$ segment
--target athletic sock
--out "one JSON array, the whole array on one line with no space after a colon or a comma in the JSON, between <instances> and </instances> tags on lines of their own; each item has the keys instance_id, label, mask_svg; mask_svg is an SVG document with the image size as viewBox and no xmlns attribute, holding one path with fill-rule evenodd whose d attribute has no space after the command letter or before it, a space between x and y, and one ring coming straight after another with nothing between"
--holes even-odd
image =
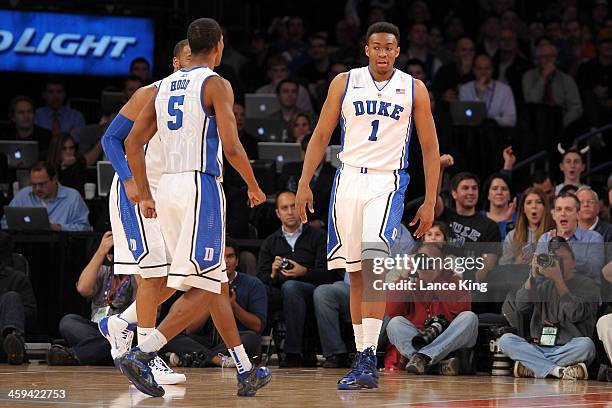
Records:
<instances>
[{"instance_id":1,"label":"athletic sock","mask_svg":"<svg viewBox=\"0 0 612 408\"><path fill-rule=\"evenodd\" d=\"M382 320L373 318L363 318L362 321L363 343L363 350L372 347L374 348L374 352L376 351L378 340L380 333L382 325Z\"/></svg>"},{"instance_id":2,"label":"athletic sock","mask_svg":"<svg viewBox=\"0 0 612 408\"><path fill-rule=\"evenodd\" d=\"M241 345L235 347L228 350L230 354L233 358L236 365L236 368L239 374L242 374L246 372L251 371L252 367L252 364L244 348L243 344L239 344Z\"/></svg>"},{"instance_id":3,"label":"athletic sock","mask_svg":"<svg viewBox=\"0 0 612 408\"><path fill-rule=\"evenodd\" d=\"M156 329L152 329L152 332L146 336L142 343L140 341L138 346L142 352L156 352L160 350L167 342L167 340L164 335L160 331Z\"/></svg>"},{"instance_id":4,"label":"athletic sock","mask_svg":"<svg viewBox=\"0 0 612 408\"><path fill-rule=\"evenodd\" d=\"M141 345L145 340L155 329L155 327L149 328L137 327L137 335L138 345Z\"/></svg>"},{"instance_id":5,"label":"athletic sock","mask_svg":"<svg viewBox=\"0 0 612 408\"><path fill-rule=\"evenodd\" d=\"M135 301L119 315L119 317L131 324L133 323L137 323L136 301Z\"/></svg>"},{"instance_id":6,"label":"athletic sock","mask_svg":"<svg viewBox=\"0 0 612 408\"><path fill-rule=\"evenodd\" d=\"M363 325L361 324L355 324L353 323L354 336L355 338L356 350L360 352L361 351L363 350Z\"/></svg>"}]
</instances>

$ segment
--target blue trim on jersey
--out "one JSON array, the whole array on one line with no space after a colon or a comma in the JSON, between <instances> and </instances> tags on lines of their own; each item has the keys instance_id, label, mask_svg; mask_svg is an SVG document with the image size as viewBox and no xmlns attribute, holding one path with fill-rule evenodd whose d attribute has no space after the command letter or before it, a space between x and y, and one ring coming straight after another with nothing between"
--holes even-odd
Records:
<instances>
[{"instance_id":1,"label":"blue trim on jersey","mask_svg":"<svg viewBox=\"0 0 612 408\"><path fill-rule=\"evenodd\" d=\"M392 246L395 240L393 236L395 231L399 225L403 216L405 192L410 180L410 177L408 173L402 170L398 170L396 174L400 178L396 190L393 192L389 208L389 212L382 232L384 237L389 245Z\"/></svg>"},{"instance_id":2,"label":"blue trim on jersey","mask_svg":"<svg viewBox=\"0 0 612 408\"><path fill-rule=\"evenodd\" d=\"M204 88L208 79L209 79L214 76L219 76L215 74L207 76L202 83L200 93L200 99L201 105L205 115L211 117L215 115L210 115L206 110L206 108L204 104L204 100L203 96Z\"/></svg>"},{"instance_id":3,"label":"blue trim on jersey","mask_svg":"<svg viewBox=\"0 0 612 408\"><path fill-rule=\"evenodd\" d=\"M378 88L378 86L370 70L369 65L368 67L368 71L375 87L379 92L383 91L386 86L390 83L394 76L397 70L394 68L392 75L387 82L382 88Z\"/></svg>"},{"instance_id":4,"label":"blue trim on jersey","mask_svg":"<svg viewBox=\"0 0 612 408\"><path fill-rule=\"evenodd\" d=\"M204 173L217 177L221 175L220 168L217 158L218 151L220 142L215 117L208 117L208 126L203 143L206 142L206 165Z\"/></svg>"},{"instance_id":5,"label":"blue trim on jersey","mask_svg":"<svg viewBox=\"0 0 612 408\"><path fill-rule=\"evenodd\" d=\"M119 179L123 181L132 178L132 174L127 161L123 145L123 140L127 137L133 126L134 122L121 114L118 114L112 121L103 135L101 144L106 155L109 159L115 171L117 172Z\"/></svg>"},{"instance_id":6,"label":"blue trim on jersey","mask_svg":"<svg viewBox=\"0 0 612 408\"><path fill-rule=\"evenodd\" d=\"M344 92L341 99L341 108L344 101L348 88L350 80L351 71L348 71L347 81L346 83Z\"/></svg>"},{"instance_id":7,"label":"blue trim on jersey","mask_svg":"<svg viewBox=\"0 0 612 408\"><path fill-rule=\"evenodd\" d=\"M185 72L191 72L193 70L201 68L208 68L208 66L197 66L193 67L187 68L182 68L178 71Z\"/></svg>"},{"instance_id":8,"label":"blue trim on jersey","mask_svg":"<svg viewBox=\"0 0 612 408\"><path fill-rule=\"evenodd\" d=\"M336 250L335 246L336 247L342 246L337 231L335 224L335 220L334 207L336 194L338 186L339 179L341 172L341 166L336 171L331 192L330 204L329 208L328 217L328 230L327 251L328 257L332 255L332 251Z\"/></svg>"},{"instance_id":9,"label":"blue trim on jersey","mask_svg":"<svg viewBox=\"0 0 612 408\"><path fill-rule=\"evenodd\" d=\"M412 78L411 102L411 106L410 121L409 126L407 131L406 142L404 150L404 156L402 169L406 169L409 165L409 147L411 139L413 126L414 117L413 112L414 114L414 78Z\"/></svg>"},{"instance_id":10,"label":"blue trim on jersey","mask_svg":"<svg viewBox=\"0 0 612 408\"><path fill-rule=\"evenodd\" d=\"M144 230L139 219L140 215L139 208L131 203L127 196L123 183L119 180L118 185L118 201L121 223L124 230L128 245L128 247L135 261L139 262L141 258L148 254L146 239L144 236Z\"/></svg>"},{"instance_id":11,"label":"blue trim on jersey","mask_svg":"<svg viewBox=\"0 0 612 408\"><path fill-rule=\"evenodd\" d=\"M197 228L195 240L195 259L198 264L201 274L205 273L209 270L217 267L221 264L222 245L224 245L223 226L223 215L221 206L222 198L215 177L199 172L200 184L200 207L197 220ZM211 259L206 260L208 247L208 254ZM212 248L212 254L209 252Z\"/></svg>"}]
</instances>

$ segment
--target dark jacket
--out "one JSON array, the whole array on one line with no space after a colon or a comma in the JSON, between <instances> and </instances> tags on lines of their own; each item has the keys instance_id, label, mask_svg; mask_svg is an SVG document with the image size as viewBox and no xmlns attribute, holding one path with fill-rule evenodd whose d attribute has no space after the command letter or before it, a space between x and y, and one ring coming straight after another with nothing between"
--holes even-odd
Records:
<instances>
[{"instance_id":1,"label":"dark jacket","mask_svg":"<svg viewBox=\"0 0 612 408\"><path fill-rule=\"evenodd\" d=\"M2 297L5 293L13 291L20 294L23 302L27 326L34 324L36 320L37 304L33 289L29 278L21 271L0 263L0 297Z\"/></svg>"},{"instance_id":2,"label":"dark jacket","mask_svg":"<svg viewBox=\"0 0 612 408\"><path fill-rule=\"evenodd\" d=\"M327 270L326 247L326 239L325 232L305 224L302 227L302 234L298 237L293 250L283 235L282 229L278 229L264 240L261 246L258 258L257 275L261 281L268 285L276 287L280 287L288 279L280 273L274 280L270 277L275 256L285 257L294 261L307 268L307 272L304 276L297 278L297 280L311 283L317 285L331 283L339 279L338 275Z\"/></svg>"}]
</instances>

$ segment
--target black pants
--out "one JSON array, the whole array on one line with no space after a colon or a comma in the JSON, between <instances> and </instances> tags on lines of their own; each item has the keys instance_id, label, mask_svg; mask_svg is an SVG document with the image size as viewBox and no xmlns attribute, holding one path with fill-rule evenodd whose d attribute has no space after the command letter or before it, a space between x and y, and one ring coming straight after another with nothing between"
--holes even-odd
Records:
<instances>
[{"instance_id":1,"label":"black pants","mask_svg":"<svg viewBox=\"0 0 612 408\"><path fill-rule=\"evenodd\" d=\"M109 343L102 335L98 329L97 324L79 315L73 314L68 314L61 319L59 326L59 330L63 338L66 339L73 350L79 363L85 365L111 365L113 364L110 352L111 348Z\"/></svg>"},{"instance_id":2,"label":"black pants","mask_svg":"<svg viewBox=\"0 0 612 408\"><path fill-rule=\"evenodd\" d=\"M15 330L21 333L25 333L25 327L26 319L24 305L20 294L14 291L10 291L0 295L0 334L3 335L10 331Z\"/></svg>"}]
</instances>

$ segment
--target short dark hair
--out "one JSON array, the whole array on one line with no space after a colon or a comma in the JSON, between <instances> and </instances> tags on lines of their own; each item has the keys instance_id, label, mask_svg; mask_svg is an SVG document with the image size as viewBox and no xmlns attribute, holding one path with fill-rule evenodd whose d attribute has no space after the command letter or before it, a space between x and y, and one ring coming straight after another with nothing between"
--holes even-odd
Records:
<instances>
[{"instance_id":1,"label":"short dark hair","mask_svg":"<svg viewBox=\"0 0 612 408\"><path fill-rule=\"evenodd\" d=\"M236 240L228 236L226 236L225 242L225 246L233 248L234 252L235 252L236 256L238 256L240 252L239 246Z\"/></svg>"},{"instance_id":2,"label":"short dark hair","mask_svg":"<svg viewBox=\"0 0 612 408\"><path fill-rule=\"evenodd\" d=\"M531 183L534 184L540 184L544 183L547 179L551 181L552 184L552 180L550 176L550 175L542 170L536 170L533 174L531 178Z\"/></svg>"},{"instance_id":3,"label":"short dark hair","mask_svg":"<svg viewBox=\"0 0 612 408\"><path fill-rule=\"evenodd\" d=\"M398 44L399 44L400 40L400 33L399 28L395 25L391 23L382 21L384 22L378 22L373 24L368 28L366 36L366 43L372 34L379 33L388 33L394 35Z\"/></svg>"},{"instance_id":4,"label":"short dark hair","mask_svg":"<svg viewBox=\"0 0 612 408\"><path fill-rule=\"evenodd\" d=\"M269 70L274 67L279 65L288 66L288 62L286 58L284 56L280 55L272 55L268 60L266 65L266 69Z\"/></svg>"},{"instance_id":5,"label":"short dark hair","mask_svg":"<svg viewBox=\"0 0 612 408\"><path fill-rule=\"evenodd\" d=\"M583 163L584 163L584 160L582 154L578 148L577 147L573 147L566 149L563 153L560 160L563 161L566 156L571 153L574 153L578 155Z\"/></svg>"},{"instance_id":6,"label":"short dark hair","mask_svg":"<svg viewBox=\"0 0 612 408\"><path fill-rule=\"evenodd\" d=\"M44 82L44 89L46 90L49 85L53 84L57 85L61 85L64 89L65 91L65 85L64 83L59 77L55 76L50 76L46 78Z\"/></svg>"},{"instance_id":7,"label":"short dark hair","mask_svg":"<svg viewBox=\"0 0 612 408\"><path fill-rule=\"evenodd\" d=\"M173 57L178 57L178 56L184 48L184 47L189 45L188 39L183 39L176 43L173 50Z\"/></svg>"},{"instance_id":8,"label":"short dark hair","mask_svg":"<svg viewBox=\"0 0 612 408\"><path fill-rule=\"evenodd\" d=\"M561 198L573 198L576 204L576 208L579 212L581 206L579 200L576 195L570 192L564 191L565 192L560 192L555 198L554 202L556 203L557 200Z\"/></svg>"},{"instance_id":9,"label":"short dark hair","mask_svg":"<svg viewBox=\"0 0 612 408\"><path fill-rule=\"evenodd\" d=\"M46 171L51 180L52 179L56 176L56 170L54 166L50 163L46 161L40 161L35 164L30 170L31 172L38 171Z\"/></svg>"},{"instance_id":10,"label":"short dark hair","mask_svg":"<svg viewBox=\"0 0 612 408\"><path fill-rule=\"evenodd\" d=\"M480 181L478 177L474 174L470 172L460 172L455 175L451 180L451 190L456 191L460 182L464 181L465 180L475 180L478 186L480 186Z\"/></svg>"},{"instance_id":11,"label":"short dark hair","mask_svg":"<svg viewBox=\"0 0 612 408\"><path fill-rule=\"evenodd\" d=\"M150 66L150 64L146 58L142 57L136 57L138 58L134 58L130 63L129 71L130 70L131 72L133 68L136 63L145 63L149 68Z\"/></svg>"},{"instance_id":12,"label":"short dark hair","mask_svg":"<svg viewBox=\"0 0 612 408\"><path fill-rule=\"evenodd\" d=\"M408 60L405 65L406 68L411 65L417 65L421 67L424 73L426 69L425 66L425 65L422 61L416 58L412 58Z\"/></svg>"},{"instance_id":13,"label":"short dark hair","mask_svg":"<svg viewBox=\"0 0 612 408\"><path fill-rule=\"evenodd\" d=\"M33 110L35 105L33 101L30 97L22 95L18 95L11 99L9 107L9 119L12 119L15 113L16 107L16 105L20 102L27 102L32 106Z\"/></svg>"},{"instance_id":14,"label":"short dark hair","mask_svg":"<svg viewBox=\"0 0 612 408\"><path fill-rule=\"evenodd\" d=\"M289 83L295 84L298 89L299 87L299 83L293 79L287 78L282 80L276 85L275 91L277 95L281 93L280 92L281 88L284 84Z\"/></svg>"},{"instance_id":15,"label":"short dark hair","mask_svg":"<svg viewBox=\"0 0 612 408\"><path fill-rule=\"evenodd\" d=\"M297 192L288 189L284 189L277 192L275 200L275 208L278 209L278 201L281 195L286 193L293 194L295 197L296 193Z\"/></svg>"},{"instance_id":16,"label":"short dark hair","mask_svg":"<svg viewBox=\"0 0 612 408\"><path fill-rule=\"evenodd\" d=\"M189 44L192 54L206 54L213 50L221 39L222 35L222 31L220 25L214 19L208 18L200 18L193 21L188 27L187 36Z\"/></svg>"}]
</instances>

